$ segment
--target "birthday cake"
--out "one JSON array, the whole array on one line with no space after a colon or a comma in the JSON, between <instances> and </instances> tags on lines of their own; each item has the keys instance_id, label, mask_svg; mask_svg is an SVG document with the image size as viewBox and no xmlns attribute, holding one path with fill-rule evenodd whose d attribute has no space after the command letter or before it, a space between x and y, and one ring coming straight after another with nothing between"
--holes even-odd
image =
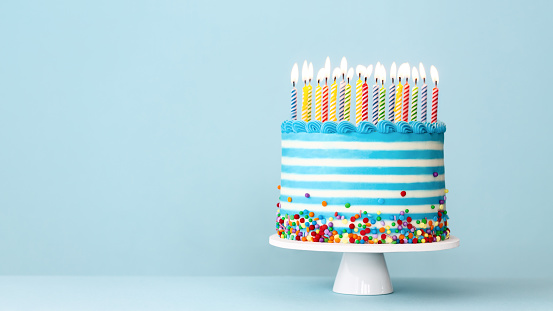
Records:
<instances>
[{"instance_id":1,"label":"birthday cake","mask_svg":"<svg viewBox=\"0 0 553 311\"><path fill-rule=\"evenodd\" d=\"M444 160L444 142L445 124L437 121L437 70L432 99L432 122L426 122L426 84L422 85L421 112L415 111L418 104L417 72L413 71L415 86L410 94L408 80L409 74L403 64L399 71L400 77L398 85L393 84L395 77L395 64L392 68L388 110L382 92L385 79L385 70L380 64L375 67L375 77L380 80L382 86L374 97L372 122L368 120L368 94L364 94L365 84L370 74L366 68L358 70L359 80L356 95L358 99L356 122L349 122L346 85L341 84L339 93L335 75L328 100L328 87L318 85L316 92L316 119L310 121L311 91L307 89L311 69L304 63L304 95L302 120L296 120L295 98L298 91L292 90L292 119L284 121L281 126L282 138L282 150L280 198L277 204L276 230L280 238L308 242L367 244L393 244L438 242L449 238L448 217L446 206L446 196ZM318 72L318 84L325 79L325 73ZM343 83L348 71L342 67ZM322 69L328 72L328 64ZM425 73L421 64L421 76Z\"/></svg>"}]
</instances>

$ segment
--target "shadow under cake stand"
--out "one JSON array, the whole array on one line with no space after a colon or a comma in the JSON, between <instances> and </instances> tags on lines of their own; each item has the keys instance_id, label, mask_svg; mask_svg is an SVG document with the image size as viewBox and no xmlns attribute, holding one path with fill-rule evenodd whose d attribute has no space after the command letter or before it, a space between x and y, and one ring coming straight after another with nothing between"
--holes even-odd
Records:
<instances>
[{"instance_id":1,"label":"shadow under cake stand","mask_svg":"<svg viewBox=\"0 0 553 311\"><path fill-rule=\"evenodd\" d=\"M392 293L393 289L385 259L384 253L417 252L435 251L455 248L459 246L460 242L459 238L452 236L448 239L443 241L430 243L404 244L360 244L322 243L304 242L282 239L276 234L272 234L269 239L269 243L274 246L288 249L314 251L329 252L342 252L343 256L334 282L333 291L340 294L363 295L379 295Z\"/></svg>"}]
</instances>

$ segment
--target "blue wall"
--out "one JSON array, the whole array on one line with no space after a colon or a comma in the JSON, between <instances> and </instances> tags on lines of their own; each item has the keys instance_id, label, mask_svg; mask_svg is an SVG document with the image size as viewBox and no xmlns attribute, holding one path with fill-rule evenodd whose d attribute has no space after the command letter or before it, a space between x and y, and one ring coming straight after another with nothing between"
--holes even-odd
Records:
<instances>
[{"instance_id":1,"label":"blue wall","mask_svg":"<svg viewBox=\"0 0 553 311\"><path fill-rule=\"evenodd\" d=\"M551 203L551 116L553 111L547 90L551 80L552 5L546 2L414 1L347 2L301 1L191 3L175 1L93 1L76 3L71 1L0 3L0 274L125 275L335 274L340 255L283 250L268 246L268 237L273 231L280 174L280 122L289 116L290 70L294 62L313 61L316 73L329 55L335 67L344 55L352 65L383 62L389 71L390 62L435 65L441 73L439 118L447 123L446 158L449 212L453 234L461 238L461 248L438 253L394 254L387 256L392 276L553 276L546 264L553 253L549 236Z\"/></svg>"}]
</instances>

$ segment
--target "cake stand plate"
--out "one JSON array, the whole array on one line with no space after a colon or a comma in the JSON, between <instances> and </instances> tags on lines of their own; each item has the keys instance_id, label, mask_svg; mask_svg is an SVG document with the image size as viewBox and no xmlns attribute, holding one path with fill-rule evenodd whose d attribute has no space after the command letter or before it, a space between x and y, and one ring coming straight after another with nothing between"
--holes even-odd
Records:
<instances>
[{"instance_id":1,"label":"cake stand plate","mask_svg":"<svg viewBox=\"0 0 553 311\"><path fill-rule=\"evenodd\" d=\"M384 253L436 251L455 248L459 246L460 242L459 238L452 236L448 239L444 241L429 243L405 244L343 244L303 242L282 239L276 234L272 234L269 239L269 243L274 246L288 249L314 251L329 252L343 252L342 259L334 282L333 291L340 294L363 295L379 295L392 293L393 289L385 259Z\"/></svg>"}]
</instances>

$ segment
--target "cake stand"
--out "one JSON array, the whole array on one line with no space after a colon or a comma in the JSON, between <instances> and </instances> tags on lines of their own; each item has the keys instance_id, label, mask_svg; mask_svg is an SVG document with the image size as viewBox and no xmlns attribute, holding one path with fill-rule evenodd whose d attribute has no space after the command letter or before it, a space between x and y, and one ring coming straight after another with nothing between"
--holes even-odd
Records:
<instances>
[{"instance_id":1,"label":"cake stand","mask_svg":"<svg viewBox=\"0 0 553 311\"><path fill-rule=\"evenodd\" d=\"M341 262L334 282L333 291L340 294L363 295L379 295L392 293L393 289L384 256L384 253L403 252L416 252L435 251L455 248L459 246L460 240L453 236L444 241L429 243L405 244L343 244L303 242L282 239L276 234L272 234L269 239L269 243L274 246L288 249L314 251L329 252L339 252L343 253Z\"/></svg>"}]
</instances>

